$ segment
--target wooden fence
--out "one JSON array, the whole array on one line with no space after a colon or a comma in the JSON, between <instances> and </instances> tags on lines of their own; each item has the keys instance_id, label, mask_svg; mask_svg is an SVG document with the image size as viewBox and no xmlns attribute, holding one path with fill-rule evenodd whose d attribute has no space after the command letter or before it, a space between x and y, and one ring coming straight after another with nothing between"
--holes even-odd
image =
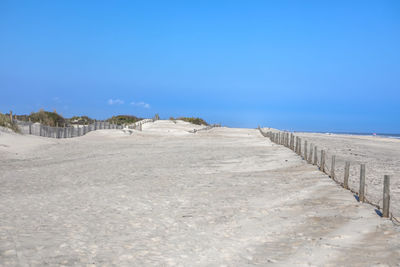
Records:
<instances>
[{"instance_id":1,"label":"wooden fence","mask_svg":"<svg viewBox=\"0 0 400 267\"><path fill-rule=\"evenodd\" d=\"M268 137L274 143L287 147L303 158L307 163L315 165L319 168L319 170L326 174L336 182L341 185L346 189L351 191L358 196L358 201L368 203L376 207L377 209L382 211L381 214L382 217L390 217L391 220L399 222L398 218L397 220L390 211L390 175L384 175L383 190L382 207L368 200L365 195L365 164L360 164L360 179L358 191L350 189L348 184L349 178L350 161L345 161L343 183L338 181L335 173L336 159L336 155L331 155L330 171L326 163L326 151L323 149L318 150L318 147L311 143L309 144L307 140L303 140L299 136L295 136L293 133L278 131L273 131L263 132L259 126L259 131L264 137Z\"/></svg>"},{"instance_id":2,"label":"wooden fence","mask_svg":"<svg viewBox=\"0 0 400 267\"><path fill-rule=\"evenodd\" d=\"M199 129L194 129L188 132L192 133L196 133L200 131L206 131L216 127L221 127L221 125L219 124L211 124L213 125L209 125Z\"/></svg>"},{"instance_id":3,"label":"wooden fence","mask_svg":"<svg viewBox=\"0 0 400 267\"><path fill-rule=\"evenodd\" d=\"M13 123L17 125L19 129L22 134L27 134L45 137L54 138L70 138L82 136L92 131L104 129L123 129L126 127L130 129L142 130L142 125L149 122L153 122L157 119L146 119L127 125L120 125L112 123L105 121L96 121L91 124L85 125L75 125L63 127L54 127L43 125L40 123L36 123L21 121L13 119Z\"/></svg>"}]
</instances>

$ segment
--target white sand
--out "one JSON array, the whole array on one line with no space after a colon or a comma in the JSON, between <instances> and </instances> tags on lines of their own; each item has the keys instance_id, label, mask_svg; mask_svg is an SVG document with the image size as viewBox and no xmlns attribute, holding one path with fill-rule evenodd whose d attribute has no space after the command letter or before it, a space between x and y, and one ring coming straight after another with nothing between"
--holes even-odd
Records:
<instances>
[{"instance_id":1,"label":"white sand","mask_svg":"<svg viewBox=\"0 0 400 267\"><path fill-rule=\"evenodd\" d=\"M383 185L383 179L384 175L391 175L391 209L394 215L400 217L400 139L395 139L370 136L342 135L334 134L304 133L295 133L300 137L317 145L319 149L324 148L327 152L327 158L326 162L330 170L331 163L331 156L336 154L336 165L335 170L338 181L343 182L345 161L351 161L351 168L349 182L350 187L358 193L359 188L360 163L366 164L366 197L374 203L378 203L382 207Z\"/></svg>"},{"instance_id":2,"label":"white sand","mask_svg":"<svg viewBox=\"0 0 400 267\"><path fill-rule=\"evenodd\" d=\"M256 130L219 128L192 134L187 132L198 126L182 122L158 121L143 125L143 132L115 130L96 131L79 138L58 140L29 136L0 135L0 266L19 266L68 265L83 266L93 264L101 266L160 266L169 265L192 266L236 266L259 265L348 266L395 265L400 262L400 229L389 220L378 217L370 205L358 203L350 192L339 187L331 179L303 161L289 149L271 143Z\"/></svg>"}]
</instances>

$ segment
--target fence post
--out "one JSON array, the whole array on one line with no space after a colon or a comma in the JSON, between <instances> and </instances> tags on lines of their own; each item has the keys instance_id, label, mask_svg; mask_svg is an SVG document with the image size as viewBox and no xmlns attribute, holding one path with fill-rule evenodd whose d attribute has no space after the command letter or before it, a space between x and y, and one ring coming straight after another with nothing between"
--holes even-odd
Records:
<instances>
[{"instance_id":1,"label":"fence post","mask_svg":"<svg viewBox=\"0 0 400 267\"><path fill-rule=\"evenodd\" d=\"M384 181L383 198L383 214L382 212L383 217L389 217L390 199L390 176L388 175L384 175Z\"/></svg>"},{"instance_id":2,"label":"fence post","mask_svg":"<svg viewBox=\"0 0 400 267\"><path fill-rule=\"evenodd\" d=\"M290 145L289 145L291 150L295 149L293 148L294 146L294 137L292 132L290 135Z\"/></svg>"},{"instance_id":3,"label":"fence post","mask_svg":"<svg viewBox=\"0 0 400 267\"><path fill-rule=\"evenodd\" d=\"M313 145L311 142L310 146L310 150L308 158L308 163L311 164L312 163L313 153Z\"/></svg>"},{"instance_id":4,"label":"fence post","mask_svg":"<svg viewBox=\"0 0 400 267\"><path fill-rule=\"evenodd\" d=\"M316 146L314 146L314 160L313 165L317 165L317 160L318 162L317 155L318 157L317 152L318 147Z\"/></svg>"},{"instance_id":5,"label":"fence post","mask_svg":"<svg viewBox=\"0 0 400 267\"><path fill-rule=\"evenodd\" d=\"M308 144L307 140L305 140L304 149L304 160L308 161L307 160L307 150Z\"/></svg>"},{"instance_id":6,"label":"fence post","mask_svg":"<svg viewBox=\"0 0 400 267\"><path fill-rule=\"evenodd\" d=\"M350 188L348 186L349 174L350 166L350 162L348 161L347 160L345 164L344 177L344 181L343 185L345 189L346 189Z\"/></svg>"},{"instance_id":7,"label":"fence post","mask_svg":"<svg viewBox=\"0 0 400 267\"><path fill-rule=\"evenodd\" d=\"M325 172L325 151L323 150L321 150L321 155L320 170L323 172Z\"/></svg>"},{"instance_id":8,"label":"fence post","mask_svg":"<svg viewBox=\"0 0 400 267\"><path fill-rule=\"evenodd\" d=\"M286 136L286 147L289 147L289 134L287 131Z\"/></svg>"},{"instance_id":9,"label":"fence post","mask_svg":"<svg viewBox=\"0 0 400 267\"><path fill-rule=\"evenodd\" d=\"M301 149L302 145L302 141L300 137L299 140L299 144L298 153L301 157L302 155Z\"/></svg>"},{"instance_id":10,"label":"fence post","mask_svg":"<svg viewBox=\"0 0 400 267\"><path fill-rule=\"evenodd\" d=\"M333 155L332 158L331 166L331 170L330 175L332 179L335 179L335 155Z\"/></svg>"},{"instance_id":11,"label":"fence post","mask_svg":"<svg viewBox=\"0 0 400 267\"><path fill-rule=\"evenodd\" d=\"M360 179L359 196L359 201L364 202L365 200L365 164L361 164L360 171Z\"/></svg>"}]
</instances>

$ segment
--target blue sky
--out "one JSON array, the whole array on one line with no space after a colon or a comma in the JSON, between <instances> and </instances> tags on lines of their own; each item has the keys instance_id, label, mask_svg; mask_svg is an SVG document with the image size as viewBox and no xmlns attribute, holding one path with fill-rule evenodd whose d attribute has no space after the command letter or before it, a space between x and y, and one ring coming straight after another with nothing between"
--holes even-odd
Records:
<instances>
[{"instance_id":1,"label":"blue sky","mask_svg":"<svg viewBox=\"0 0 400 267\"><path fill-rule=\"evenodd\" d=\"M64 116L85 115L100 119L119 114L129 114L146 117L159 113L162 118L173 116L199 116L211 122L237 127L256 127L260 125L292 130L374 132L400 133L400 1L150 1L4 1L0 2L0 112L28 113L41 109L56 110Z\"/></svg>"}]
</instances>

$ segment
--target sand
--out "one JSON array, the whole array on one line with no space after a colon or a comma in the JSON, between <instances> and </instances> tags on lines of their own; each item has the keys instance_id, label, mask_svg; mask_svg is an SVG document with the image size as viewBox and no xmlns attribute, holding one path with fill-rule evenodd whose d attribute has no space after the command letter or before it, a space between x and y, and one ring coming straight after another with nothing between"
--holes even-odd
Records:
<instances>
[{"instance_id":1,"label":"sand","mask_svg":"<svg viewBox=\"0 0 400 267\"><path fill-rule=\"evenodd\" d=\"M83 266L87 265L106 266L240 266L262 265L285 266L364 266L369 265L396 266L400 261L400 228L387 219L379 218L371 205L358 203L350 192L343 189L313 166L307 164L289 149L272 143L255 129L215 128L193 134L188 132L198 127L185 122L158 121L143 125L143 131L128 130L98 130L78 138L56 140L32 136L22 136L5 133L0 134L0 266Z\"/></svg>"},{"instance_id":2,"label":"sand","mask_svg":"<svg viewBox=\"0 0 400 267\"><path fill-rule=\"evenodd\" d=\"M331 156L336 154L336 163L335 170L338 181L343 182L345 161L350 161L351 165L349 183L350 188L358 192L359 188L360 170L360 164L366 164L366 195L367 199L382 206L383 188L383 181L384 175L391 175L391 209L394 216L400 217L400 139L378 137L376 136L365 136L334 134L306 133L295 133L299 136L308 141L308 144L313 143L327 151L327 158L326 162L330 170L331 163Z\"/></svg>"}]
</instances>

